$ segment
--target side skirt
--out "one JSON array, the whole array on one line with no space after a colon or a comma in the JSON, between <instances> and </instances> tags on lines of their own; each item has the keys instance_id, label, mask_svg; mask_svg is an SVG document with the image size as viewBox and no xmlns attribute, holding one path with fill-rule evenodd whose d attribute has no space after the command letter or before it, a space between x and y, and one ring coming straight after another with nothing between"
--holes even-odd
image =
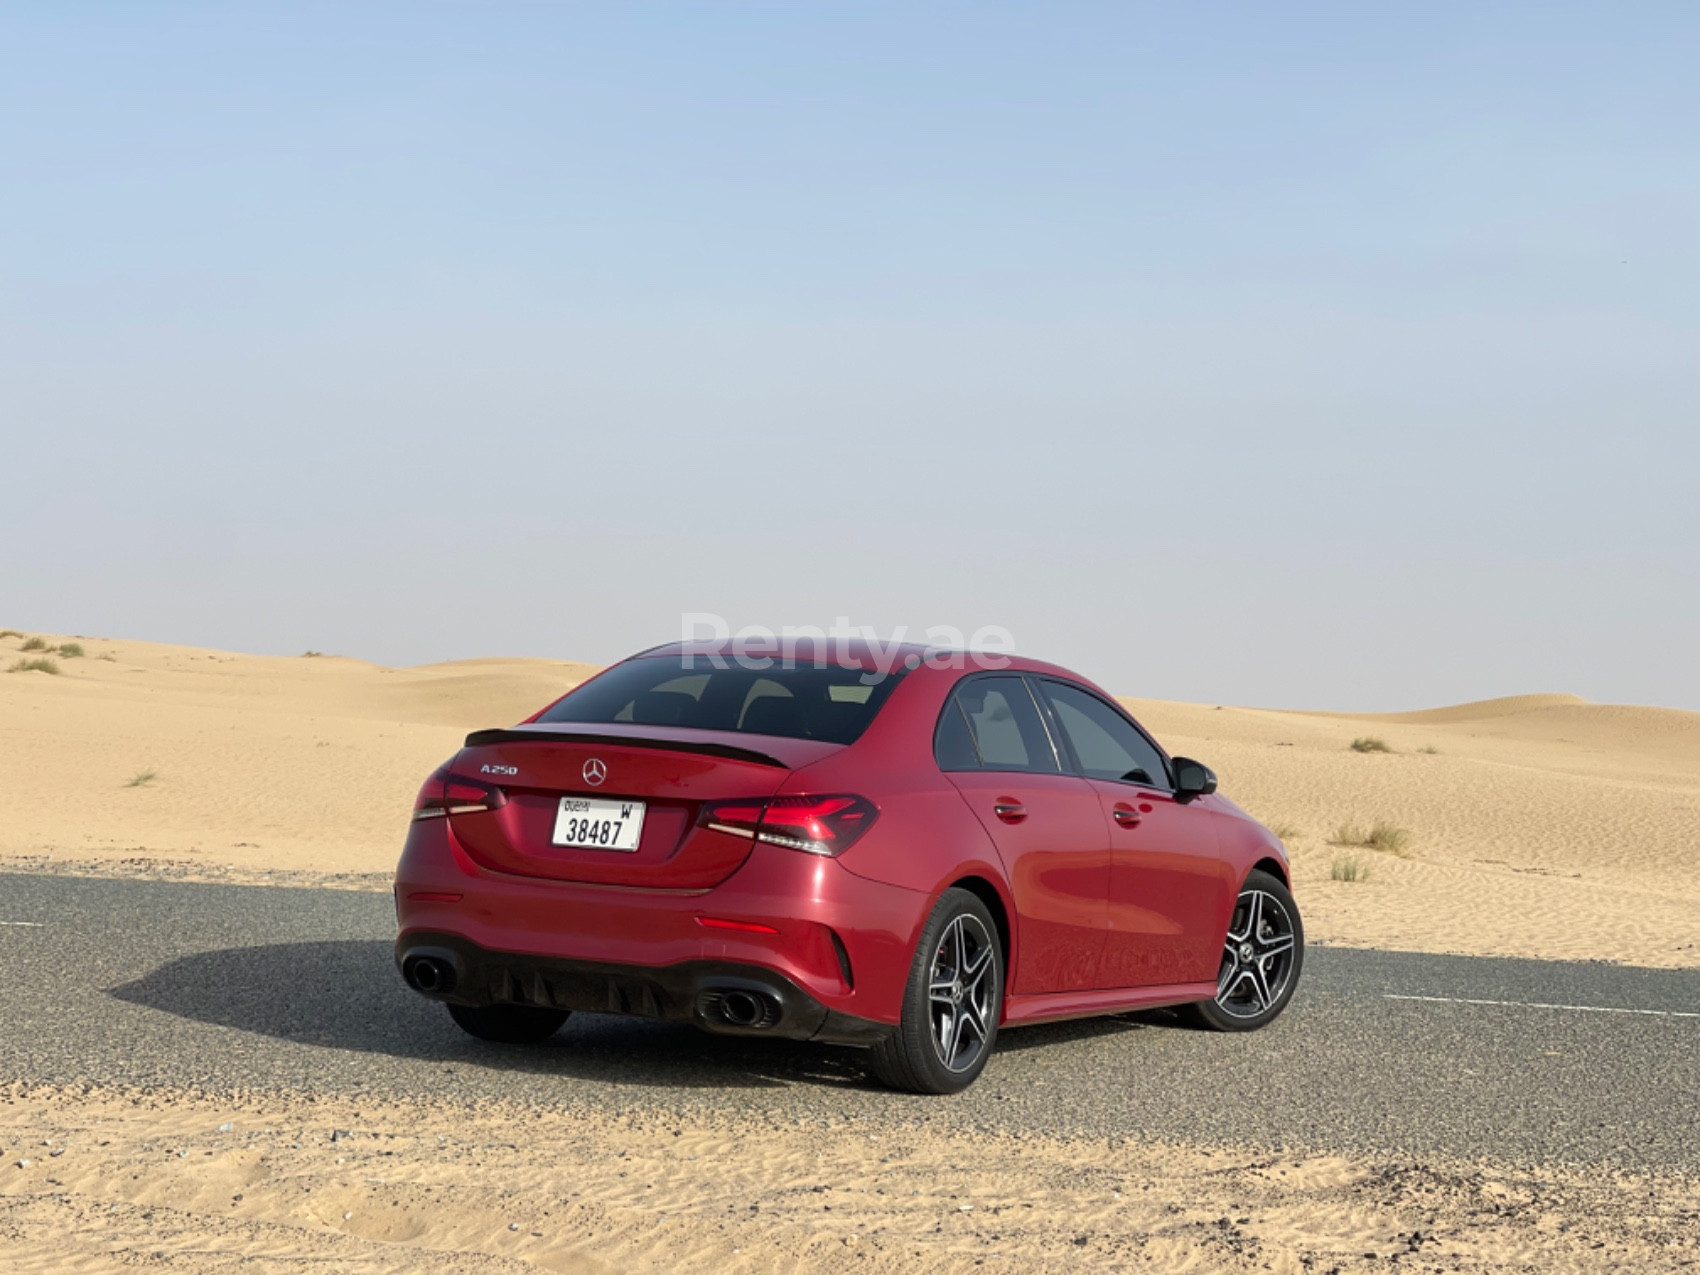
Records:
<instances>
[{"instance_id":1,"label":"side skirt","mask_svg":"<svg viewBox=\"0 0 1700 1275\"><path fill-rule=\"evenodd\" d=\"M1212 999L1216 994L1216 983L1204 983L1161 985L1145 987L1050 993L1006 997L1001 1026L1008 1028L1044 1022L1103 1015L1133 1010L1163 1007Z\"/></svg>"}]
</instances>

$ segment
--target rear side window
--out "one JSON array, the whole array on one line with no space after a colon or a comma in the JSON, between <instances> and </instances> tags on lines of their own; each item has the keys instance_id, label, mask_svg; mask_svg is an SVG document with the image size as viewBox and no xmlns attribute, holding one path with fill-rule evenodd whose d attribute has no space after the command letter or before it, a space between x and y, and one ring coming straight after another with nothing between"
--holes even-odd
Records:
<instances>
[{"instance_id":1,"label":"rear side window","mask_svg":"<svg viewBox=\"0 0 1700 1275\"><path fill-rule=\"evenodd\" d=\"M896 670L870 685L863 681L865 670L835 666L753 669L733 664L723 669L705 668L707 657L696 656L689 667L678 657L632 659L616 666L570 693L541 716L539 722L600 724L625 723L666 727L682 727L810 739L847 745L859 737L877 714L904 673Z\"/></svg>"},{"instance_id":2,"label":"rear side window","mask_svg":"<svg viewBox=\"0 0 1700 1275\"><path fill-rule=\"evenodd\" d=\"M1132 782L1165 789L1170 786L1167 771L1160 752L1127 718L1095 695L1063 683L1046 680L1042 687L1055 711L1056 719L1079 760L1084 774L1091 778Z\"/></svg>"},{"instance_id":3,"label":"rear side window","mask_svg":"<svg viewBox=\"0 0 1700 1275\"><path fill-rule=\"evenodd\" d=\"M976 770L980 768L980 762L966 718L957 699L953 696L942 711L935 734L935 758L941 770L948 771Z\"/></svg>"},{"instance_id":4,"label":"rear side window","mask_svg":"<svg viewBox=\"0 0 1700 1275\"><path fill-rule=\"evenodd\" d=\"M1056 772L1061 768L1025 680L1017 675L975 678L958 687L954 697L969 725L981 769Z\"/></svg>"}]
</instances>

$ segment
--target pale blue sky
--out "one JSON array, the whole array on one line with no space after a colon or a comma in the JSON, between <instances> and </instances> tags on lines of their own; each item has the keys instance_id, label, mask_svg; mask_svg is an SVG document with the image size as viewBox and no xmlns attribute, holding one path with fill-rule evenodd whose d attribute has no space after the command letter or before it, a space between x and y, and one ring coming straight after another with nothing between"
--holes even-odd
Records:
<instances>
[{"instance_id":1,"label":"pale blue sky","mask_svg":"<svg viewBox=\"0 0 1700 1275\"><path fill-rule=\"evenodd\" d=\"M1024 651L1070 663L1123 693L1212 701L1374 710L1540 690L1700 709L1700 7L1667 5L65 5L40 3L0 11L0 624L290 653L311 647L396 663L509 652L601 661L676 636L681 611L720 611L735 624L1005 625Z\"/></svg>"}]
</instances>

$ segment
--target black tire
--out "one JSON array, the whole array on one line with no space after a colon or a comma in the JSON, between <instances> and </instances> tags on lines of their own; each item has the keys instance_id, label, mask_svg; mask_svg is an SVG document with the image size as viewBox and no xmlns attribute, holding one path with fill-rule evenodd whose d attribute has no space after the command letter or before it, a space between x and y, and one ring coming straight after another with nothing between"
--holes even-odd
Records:
<instances>
[{"instance_id":1,"label":"black tire","mask_svg":"<svg viewBox=\"0 0 1700 1275\"><path fill-rule=\"evenodd\" d=\"M483 1040L502 1043L533 1044L546 1040L558 1030L569 1016L570 1011L511 1004L499 1004L477 1007L449 1004L447 1008L455 1023L469 1034Z\"/></svg>"},{"instance_id":2,"label":"black tire","mask_svg":"<svg viewBox=\"0 0 1700 1275\"><path fill-rule=\"evenodd\" d=\"M995 1045L1004 989L1003 955L996 924L985 904L971 892L955 888L945 891L921 933L904 996L901 1024L870 1050L870 1072L886 1086L909 1092L938 1095L961 1092L979 1076Z\"/></svg>"},{"instance_id":3,"label":"black tire","mask_svg":"<svg viewBox=\"0 0 1700 1275\"><path fill-rule=\"evenodd\" d=\"M1279 1016L1290 1000L1298 984L1304 957L1304 934L1301 916L1291 893L1279 879L1261 870L1252 870L1243 885L1225 939L1216 998L1182 1007L1182 1017L1197 1026L1219 1031L1238 1032L1258 1030Z\"/></svg>"}]
</instances>

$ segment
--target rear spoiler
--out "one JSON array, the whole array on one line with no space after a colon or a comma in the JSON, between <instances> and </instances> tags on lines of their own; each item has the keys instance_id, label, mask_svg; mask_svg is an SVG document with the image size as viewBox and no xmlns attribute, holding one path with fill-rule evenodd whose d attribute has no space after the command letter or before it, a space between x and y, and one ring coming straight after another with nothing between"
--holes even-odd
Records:
<instances>
[{"instance_id":1,"label":"rear spoiler","mask_svg":"<svg viewBox=\"0 0 1700 1275\"><path fill-rule=\"evenodd\" d=\"M464 739L467 747L524 742L541 742L595 744L654 749L705 755L790 770L791 766L769 754L750 749L703 741L649 738L620 735L553 731L518 727L514 728L492 728L472 732Z\"/></svg>"}]
</instances>

